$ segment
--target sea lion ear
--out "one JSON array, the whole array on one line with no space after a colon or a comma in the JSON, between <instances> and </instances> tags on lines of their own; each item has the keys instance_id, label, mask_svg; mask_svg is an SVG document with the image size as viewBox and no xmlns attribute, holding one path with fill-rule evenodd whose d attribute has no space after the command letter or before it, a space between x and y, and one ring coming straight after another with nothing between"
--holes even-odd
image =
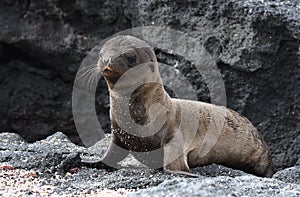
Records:
<instances>
[{"instance_id":1,"label":"sea lion ear","mask_svg":"<svg viewBox=\"0 0 300 197\"><path fill-rule=\"evenodd\" d=\"M154 72L155 69L153 64L150 63L149 66L152 72Z\"/></svg>"},{"instance_id":2,"label":"sea lion ear","mask_svg":"<svg viewBox=\"0 0 300 197\"><path fill-rule=\"evenodd\" d=\"M148 60L150 60L152 62L156 62L157 61L155 53L152 47L145 47L144 49L144 53L148 56Z\"/></svg>"}]
</instances>

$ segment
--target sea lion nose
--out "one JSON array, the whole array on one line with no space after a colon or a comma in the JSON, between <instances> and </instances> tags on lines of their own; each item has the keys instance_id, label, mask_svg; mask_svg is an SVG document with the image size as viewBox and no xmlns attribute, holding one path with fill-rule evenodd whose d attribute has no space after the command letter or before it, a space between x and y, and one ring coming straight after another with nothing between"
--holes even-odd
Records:
<instances>
[{"instance_id":1,"label":"sea lion nose","mask_svg":"<svg viewBox=\"0 0 300 197\"><path fill-rule=\"evenodd\" d=\"M111 62L111 58L107 59L103 59L103 62L105 66L109 66L107 65Z\"/></svg>"}]
</instances>

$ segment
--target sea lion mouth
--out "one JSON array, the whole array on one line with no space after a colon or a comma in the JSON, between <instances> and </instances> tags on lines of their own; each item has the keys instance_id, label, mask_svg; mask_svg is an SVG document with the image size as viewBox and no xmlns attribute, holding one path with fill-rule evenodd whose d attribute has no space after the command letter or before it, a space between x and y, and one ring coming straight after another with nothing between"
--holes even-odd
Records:
<instances>
[{"instance_id":1,"label":"sea lion mouth","mask_svg":"<svg viewBox=\"0 0 300 197\"><path fill-rule=\"evenodd\" d=\"M120 77L119 73L115 71L111 68L107 66L102 70L102 75L110 82L114 84L115 83L117 82Z\"/></svg>"},{"instance_id":2,"label":"sea lion mouth","mask_svg":"<svg viewBox=\"0 0 300 197\"><path fill-rule=\"evenodd\" d=\"M102 74L104 76L110 76L115 74L115 70L114 72L110 67L107 66L103 69Z\"/></svg>"}]
</instances>

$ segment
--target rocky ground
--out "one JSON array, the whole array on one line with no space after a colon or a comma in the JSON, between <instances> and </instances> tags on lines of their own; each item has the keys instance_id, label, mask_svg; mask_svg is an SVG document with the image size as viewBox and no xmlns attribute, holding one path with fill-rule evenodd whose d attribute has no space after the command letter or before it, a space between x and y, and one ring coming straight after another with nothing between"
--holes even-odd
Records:
<instances>
[{"instance_id":1,"label":"rocky ground","mask_svg":"<svg viewBox=\"0 0 300 197\"><path fill-rule=\"evenodd\" d=\"M46 1L30 1L2 0L0 4L0 108L0 132L16 132L26 140L32 142L43 139L59 130L66 134L74 142L80 145L81 141L76 131L72 114L72 91L74 79L79 66L89 51L102 40L122 30L148 25L170 27L190 35L206 48L213 57L222 75L226 87L227 106L244 115L256 126L269 145L275 165L280 169L296 165L300 156L300 134L300 108L299 81L300 71L300 5L298 0L265 0L258 1L254 0L186 1L187 2L168 0L164 1L150 0L152 1L136 0L134 4L123 0L94 2L93 0L79 1L50 0ZM195 72L192 62L177 54L172 54L163 49L155 48L159 62L171 66L178 65L177 69L191 82L199 100L210 102L210 96L205 82L199 73ZM108 91L102 78L96 95L96 109L99 121L106 132L110 132ZM181 41L177 40L179 46Z\"/></svg>"},{"instance_id":2,"label":"rocky ground","mask_svg":"<svg viewBox=\"0 0 300 197\"><path fill-rule=\"evenodd\" d=\"M4 0L0 2L0 115L0 132L15 132L30 142L43 139L59 130L66 134L74 142L81 143L75 127L72 112L72 90L75 76L80 64L89 51L102 40L122 30L149 25L170 27L190 35L206 48L213 57L221 73L225 84L228 107L237 111L249 119L258 129L269 145L275 165L281 169L294 166L300 157L300 118L300 97L299 93L300 81L300 6L298 0L225 0L183 1L134 0L136 1L118 0L114 1L106 0L98 2L93 0L79 1L49 0L45 1L29 0L31 1ZM210 102L210 96L202 76L193 69L192 62L177 54L172 54L163 49L157 48L156 51L159 61L173 67L178 64L177 69L191 82L199 100ZM96 109L99 120L104 130L110 132L108 92L103 80L100 80L96 96ZM181 40L176 40L180 46Z\"/></svg>"},{"instance_id":3,"label":"rocky ground","mask_svg":"<svg viewBox=\"0 0 300 197\"><path fill-rule=\"evenodd\" d=\"M236 170L217 165L213 165L192 169L193 173L198 174L199 178L193 178L176 175L168 175L161 172L148 169L145 168L132 157L126 158L121 164L123 168L113 172L109 172L104 170L88 169L84 167L80 168L80 157L87 158L99 158L104 152L108 142L109 135L104 139L92 147L88 149L73 144L64 134L58 132L44 140L38 141L34 143L27 143L21 137L16 134L10 133L4 133L0 134L0 196L27 196L31 195L40 196L82 196L86 195L107 196L222 196L254 196L258 195L267 196L300 196L300 166L296 166L279 171L271 178L261 178Z\"/></svg>"},{"instance_id":4,"label":"rocky ground","mask_svg":"<svg viewBox=\"0 0 300 197\"><path fill-rule=\"evenodd\" d=\"M187 196L197 195L206 196L249 196L253 195L276 196L299 196L300 132L300 0L223 0L181 1L138 0L132 1L125 0L81 1L49 0L45 1L33 0L0 0L0 133L0 195L8 196L45 195L63 195L68 196L90 194L104 195ZM199 178L191 178L166 175L158 171L147 170L130 156L121 164L125 167L115 172L91 169L79 168L80 157L98 158L103 154L108 138L87 149L77 145L82 143L76 130L72 113L72 90L75 76L81 63L91 49L105 38L126 29L148 25L170 27L193 37L206 48L216 63L224 81L226 92L227 106L248 118L258 129L268 144L276 167L280 170L270 179L260 178L238 171L215 165L193 169L194 173L199 174ZM191 82L199 100L207 102L212 101L202 75L196 72L192 62L181 56L160 48L154 48L159 62L176 68ZM108 91L102 78L99 83L95 101L98 118L104 130L110 133ZM183 44L178 40L178 45Z\"/></svg>"}]
</instances>

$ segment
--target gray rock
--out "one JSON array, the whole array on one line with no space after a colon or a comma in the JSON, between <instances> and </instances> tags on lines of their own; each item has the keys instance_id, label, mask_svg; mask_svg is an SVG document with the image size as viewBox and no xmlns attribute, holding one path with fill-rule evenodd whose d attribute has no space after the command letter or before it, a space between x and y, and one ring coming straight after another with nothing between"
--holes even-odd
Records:
<instances>
[{"instance_id":1,"label":"gray rock","mask_svg":"<svg viewBox=\"0 0 300 197\"><path fill-rule=\"evenodd\" d=\"M129 158L126 162L121 163L122 168L112 172L108 172L104 170L92 169L84 167L80 168L80 160L79 155L86 157L100 157L102 153L106 148L108 136L90 149L84 148L71 143L65 135L59 132L43 140L32 143L25 143L18 135L10 133L2 133L0 136L0 167L4 166L12 166L15 170L5 170L0 168L0 187L10 188L10 195L24 195L24 188L28 188L28 192L39 194L44 187L52 186L45 192L49 195L81 195L92 194L107 195L112 193L115 195L144 196L254 196L258 195L269 196L300 196L299 171L299 166L287 169L276 173L273 178L261 178L236 170L217 165L204 166L192 169L192 172L199 175L198 179L176 174L163 174L162 171L148 169L138 164L137 161ZM31 186L33 180L36 186L34 191ZM22 188L18 187L22 183Z\"/></svg>"},{"instance_id":2,"label":"gray rock","mask_svg":"<svg viewBox=\"0 0 300 197\"><path fill-rule=\"evenodd\" d=\"M247 175L248 174L242 171L229 168L219 165L213 164L207 166L199 167L192 169L192 171L193 173L201 175L201 176L210 177L225 176L234 177Z\"/></svg>"},{"instance_id":3,"label":"gray rock","mask_svg":"<svg viewBox=\"0 0 300 197\"><path fill-rule=\"evenodd\" d=\"M129 196L283 196L298 196L300 193L300 188L299 184L287 184L283 182L279 181L275 179L267 179L259 178L252 176L242 176L234 178L221 176L216 178L196 179L190 179L176 178L171 180L165 181L156 187L153 187L148 189L144 189L128 195Z\"/></svg>"},{"instance_id":4,"label":"gray rock","mask_svg":"<svg viewBox=\"0 0 300 197\"><path fill-rule=\"evenodd\" d=\"M64 174L74 167L80 167L80 153L84 152L83 148L77 146L69 141L69 139L62 133L58 132L44 140L40 141L30 144L26 143L21 137L15 134L11 133L2 133L0 137L0 148L1 152L0 157L0 162L9 164L18 169L33 169L43 173L45 172L52 173L57 172L55 173Z\"/></svg>"},{"instance_id":5,"label":"gray rock","mask_svg":"<svg viewBox=\"0 0 300 197\"><path fill-rule=\"evenodd\" d=\"M89 50L105 38L124 29L146 25L167 26L185 32L203 44L217 63L225 83L228 106L246 116L257 127L268 143L276 166L280 169L295 165L300 156L299 142L300 102L299 90L300 60L300 20L299 1L295 0L286 1L272 0L256 1L252 0L188 1L183 2L167 0L162 2L156 0L116 1L67 1L60 0L38 1L0 1L0 3L0 103L0 132L17 132L27 141L41 140L59 130L66 134L73 142L82 143L75 129L72 113L71 97L74 78L81 62ZM177 54L172 54L161 49L156 49L159 61L174 67L177 60L179 71L183 73L195 88L199 100L210 102L210 96L206 84L200 74L196 72L192 63ZM108 93L104 81L100 80L96 98L96 110L101 124L106 132L110 132Z\"/></svg>"},{"instance_id":6,"label":"gray rock","mask_svg":"<svg viewBox=\"0 0 300 197\"><path fill-rule=\"evenodd\" d=\"M273 175L273 178L280 180L284 182L286 182L300 184L300 166L298 165L299 166L292 167L285 169L282 170L277 172Z\"/></svg>"}]
</instances>

